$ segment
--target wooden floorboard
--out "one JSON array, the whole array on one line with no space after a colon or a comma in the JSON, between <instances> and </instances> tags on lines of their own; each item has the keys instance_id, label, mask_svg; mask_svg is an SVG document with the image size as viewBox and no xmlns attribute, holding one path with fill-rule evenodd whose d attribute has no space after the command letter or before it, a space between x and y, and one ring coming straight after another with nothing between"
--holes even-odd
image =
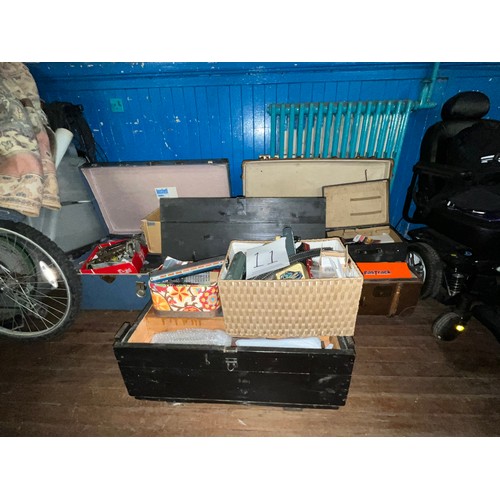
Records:
<instances>
[{"instance_id":1,"label":"wooden floorboard","mask_svg":"<svg viewBox=\"0 0 500 500\"><path fill-rule=\"evenodd\" d=\"M338 410L293 410L276 407L230 404L172 403L137 400L129 396L122 380L113 351L114 335L124 322L133 322L139 313L124 311L81 311L72 327L60 338L36 343L0 342L0 436L353 436L500 436L500 345L491 333L475 320L471 320L466 334L453 342L439 342L430 335L430 325L444 307L433 301L420 302L412 315L402 317L360 316L355 330L356 356L351 385L346 405Z\"/></svg>"}]
</instances>

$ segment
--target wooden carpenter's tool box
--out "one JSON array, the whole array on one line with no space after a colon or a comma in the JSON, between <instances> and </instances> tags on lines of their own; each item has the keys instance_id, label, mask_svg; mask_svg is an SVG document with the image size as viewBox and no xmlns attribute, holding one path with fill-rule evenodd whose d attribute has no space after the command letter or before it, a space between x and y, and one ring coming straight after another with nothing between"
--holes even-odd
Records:
<instances>
[{"instance_id":1,"label":"wooden carpenter's tool box","mask_svg":"<svg viewBox=\"0 0 500 500\"><path fill-rule=\"evenodd\" d=\"M167 318L156 315L153 309L147 307L135 323L123 325L115 337L114 350L123 379L130 395L140 399L147 399L182 402L207 402L256 404L298 407L336 408L345 404L349 388L355 356L354 343L351 337L333 337L326 339L331 348L270 347L240 346L233 345L228 346L190 345L151 343L155 333L186 329L224 329L224 318Z\"/></svg>"},{"instance_id":2,"label":"wooden carpenter's tool box","mask_svg":"<svg viewBox=\"0 0 500 500\"><path fill-rule=\"evenodd\" d=\"M272 405L295 407L336 408L345 404L349 388L355 355L351 328L348 335L335 335L334 328L317 338L287 339L261 339L267 332L257 331L255 337L231 335L229 342L223 345L211 345L195 343L165 343L164 339L157 344L158 335L195 334L196 330L229 333L224 316L208 317L166 317L158 314L148 305L134 324L125 324L116 335L114 350L123 379L130 395L139 399L185 402L209 402ZM227 198L220 200L220 206L213 200L208 204L203 204L193 212L194 205L188 200L161 200L163 250L175 259L203 258L226 253L231 240L243 238L254 241L282 234L282 224L290 225L307 238L323 238L325 233L324 220L324 199L297 198L293 204L289 199L275 200ZM249 302L252 298L249 294L241 299ZM300 296L295 302L300 304Z\"/></svg>"}]
</instances>

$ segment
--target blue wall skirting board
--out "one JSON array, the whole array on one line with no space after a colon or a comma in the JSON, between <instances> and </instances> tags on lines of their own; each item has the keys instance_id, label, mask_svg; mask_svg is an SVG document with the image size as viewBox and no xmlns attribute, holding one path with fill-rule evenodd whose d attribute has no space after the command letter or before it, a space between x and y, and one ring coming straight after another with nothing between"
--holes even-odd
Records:
<instances>
[{"instance_id":1,"label":"blue wall skirting board","mask_svg":"<svg viewBox=\"0 0 500 500\"><path fill-rule=\"evenodd\" d=\"M431 78L433 62L411 63L202 63L47 63L28 64L37 83L41 97L46 101L65 101L83 105L84 113L96 140L109 161L187 160L191 159L224 158L229 159L232 195L242 194L241 165L243 160L254 159L270 152L271 118L267 111L269 104L379 100L418 100L425 80ZM500 63L441 63L431 99L437 106L414 111L410 114L391 194L391 223L395 225L400 221L403 204L413 165L418 159L420 143L426 129L440 119L441 105L458 91L471 90L483 91L491 98L489 118L500 119ZM403 233L407 231L406 222L397 226Z\"/></svg>"}]
</instances>

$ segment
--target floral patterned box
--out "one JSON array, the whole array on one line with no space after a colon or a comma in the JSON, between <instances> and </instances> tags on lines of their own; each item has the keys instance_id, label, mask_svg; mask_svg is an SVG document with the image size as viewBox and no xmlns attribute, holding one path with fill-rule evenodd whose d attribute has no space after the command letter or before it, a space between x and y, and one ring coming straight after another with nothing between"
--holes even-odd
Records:
<instances>
[{"instance_id":1,"label":"floral patterned box","mask_svg":"<svg viewBox=\"0 0 500 500\"><path fill-rule=\"evenodd\" d=\"M182 283L178 284L172 283L152 283L150 280L149 285L151 293L153 306L157 314L164 316L215 316L219 314L221 307L218 285L214 283L200 284L196 284Z\"/></svg>"}]
</instances>

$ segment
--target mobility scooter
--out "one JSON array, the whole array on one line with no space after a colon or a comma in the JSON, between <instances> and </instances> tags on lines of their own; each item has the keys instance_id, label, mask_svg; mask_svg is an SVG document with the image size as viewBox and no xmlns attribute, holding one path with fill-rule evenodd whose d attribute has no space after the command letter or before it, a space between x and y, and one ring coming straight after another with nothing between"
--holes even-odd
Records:
<instances>
[{"instance_id":1,"label":"mobility scooter","mask_svg":"<svg viewBox=\"0 0 500 500\"><path fill-rule=\"evenodd\" d=\"M482 92L465 91L457 94L444 103L441 113L442 121L431 126L426 132L422 141L419 161L414 167L403 210L404 220L420 225L409 232L408 262L424 281L421 298L434 298L451 307L434 321L432 329L434 336L441 340L453 340L465 330L468 321L473 315L480 321L500 340L500 121L484 119L490 108L489 98Z\"/></svg>"}]
</instances>

